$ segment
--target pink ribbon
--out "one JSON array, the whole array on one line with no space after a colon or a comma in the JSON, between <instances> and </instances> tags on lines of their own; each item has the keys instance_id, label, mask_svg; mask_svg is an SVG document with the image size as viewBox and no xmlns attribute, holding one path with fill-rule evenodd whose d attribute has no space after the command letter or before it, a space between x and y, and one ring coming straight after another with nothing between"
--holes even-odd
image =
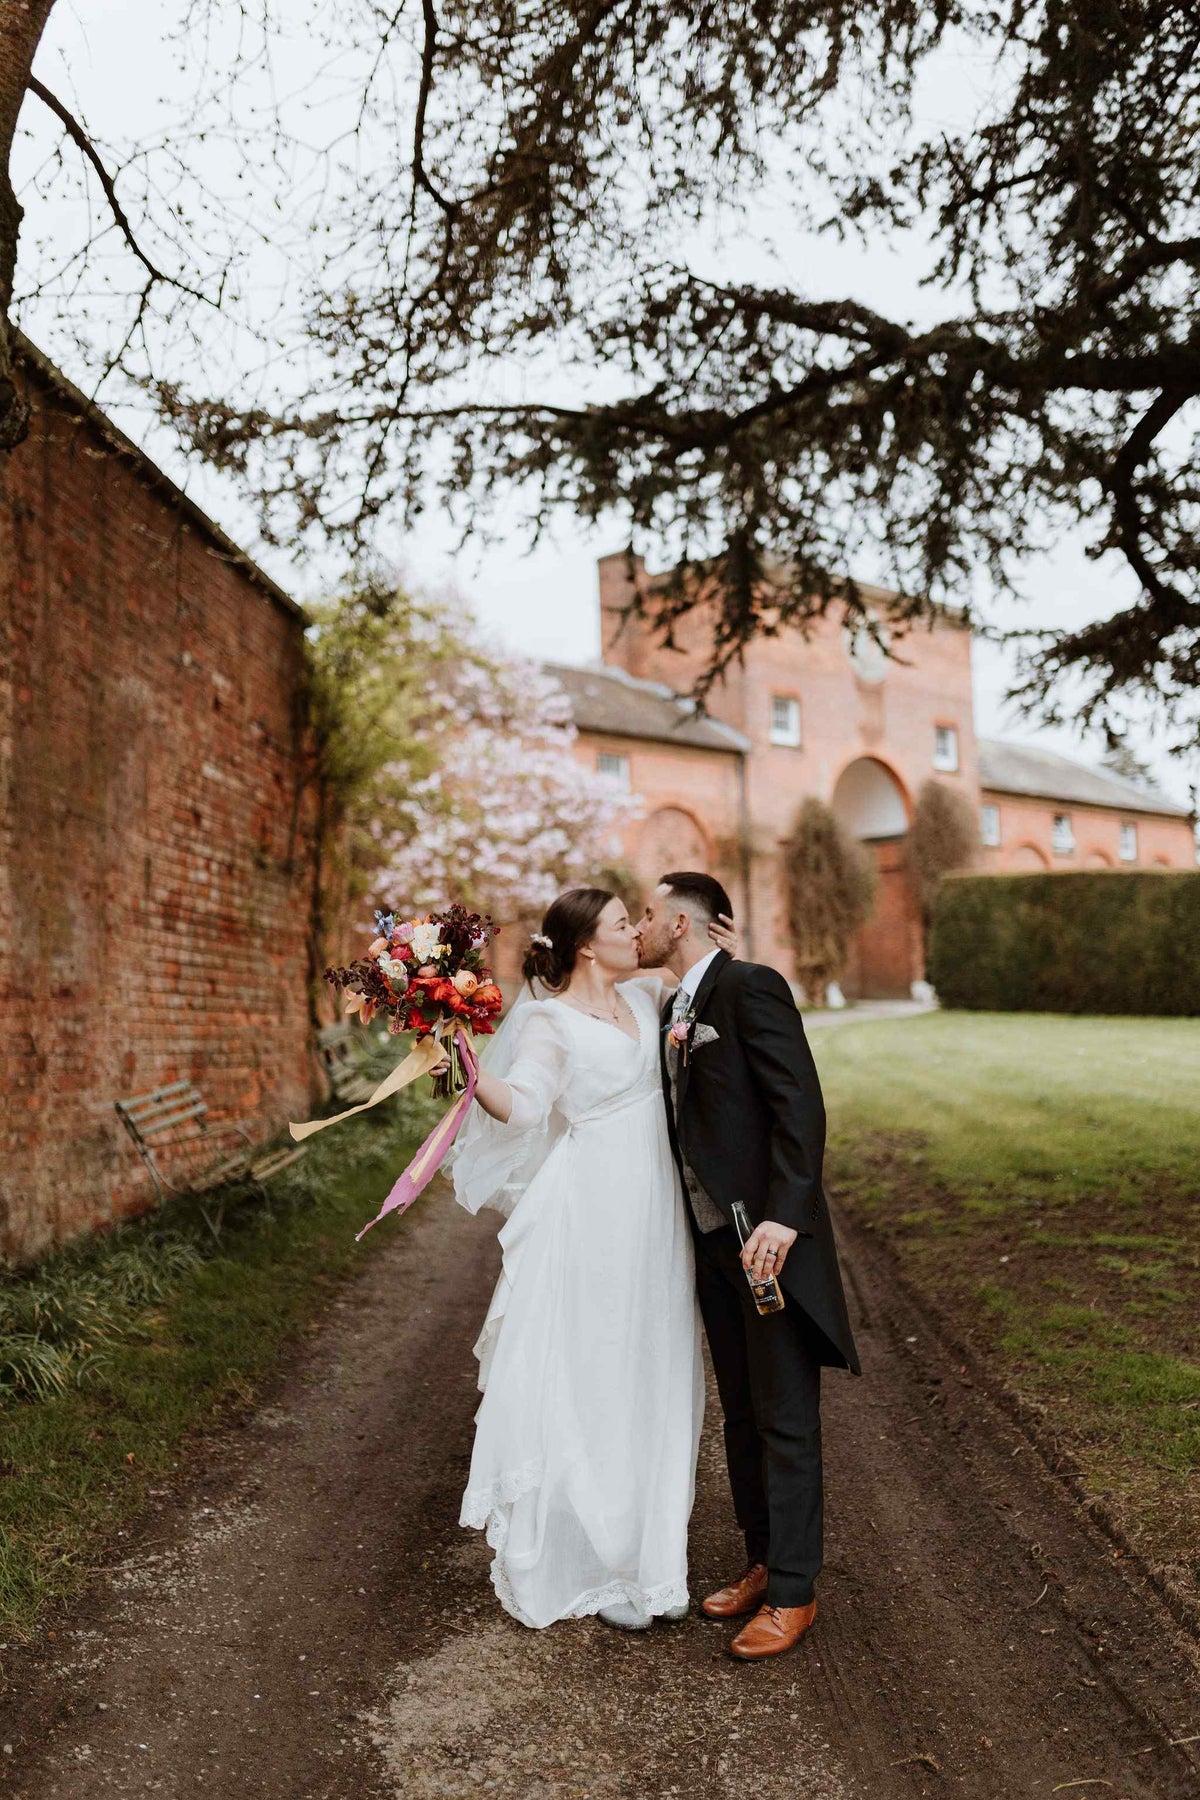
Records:
<instances>
[{"instance_id":1,"label":"pink ribbon","mask_svg":"<svg viewBox=\"0 0 1200 1800\"><path fill-rule=\"evenodd\" d=\"M459 1034L458 1052L467 1071L467 1086L451 1108L433 1129L387 1195L377 1215L356 1234L356 1242L376 1223L391 1212L403 1212L415 1201L440 1167L467 1115L475 1093L479 1069L478 1059L469 1034L464 1031Z\"/></svg>"}]
</instances>

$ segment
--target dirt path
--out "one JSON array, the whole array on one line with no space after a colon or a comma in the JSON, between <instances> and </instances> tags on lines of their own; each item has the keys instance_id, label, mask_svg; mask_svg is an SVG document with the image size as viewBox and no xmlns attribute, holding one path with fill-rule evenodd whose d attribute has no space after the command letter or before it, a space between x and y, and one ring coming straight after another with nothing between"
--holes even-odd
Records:
<instances>
[{"instance_id":1,"label":"dirt path","mask_svg":"<svg viewBox=\"0 0 1200 1800\"><path fill-rule=\"evenodd\" d=\"M948 1795L993 1800L1067 1793L1068 1800L1183 1800L1200 1790L1200 1744L1167 1745L1200 1732L1197 1659L1162 1609L1041 1467L1022 1435L968 1384L892 1285L871 1243L844 1243L865 1377L830 1373L826 1384L827 1553L817 1628L794 1655L754 1669L723 1656L727 1631L698 1617L631 1638L590 1620L533 1634L502 1615L490 1594L485 1546L456 1526L476 1396L470 1348L498 1261L492 1231L439 1196L426 1202L326 1316L246 1424L211 1441L188 1482L145 1521L87 1600L6 1662L0 1792L32 1800L88 1800L108 1795L264 1796L274 1800L416 1800L484 1794L515 1800L714 1794L736 1800L891 1800ZM712 1411L694 1525L693 1578L698 1593L738 1567Z\"/></svg>"}]
</instances>

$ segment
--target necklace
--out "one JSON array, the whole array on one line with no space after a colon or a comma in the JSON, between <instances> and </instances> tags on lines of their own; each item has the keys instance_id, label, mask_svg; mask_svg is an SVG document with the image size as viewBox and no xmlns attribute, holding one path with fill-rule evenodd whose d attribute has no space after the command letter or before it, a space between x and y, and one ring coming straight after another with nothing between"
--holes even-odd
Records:
<instances>
[{"instance_id":1,"label":"necklace","mask_svg":"<svg viewBox=\"0 0 1200 1800\"><path fill-rule=\"evenodd\" d=\"M599 1021L617 1024L619 1013L619 997L614 995L614 1004L611 1012L599 1012L589 1007L577 1003L579 1010Z\"/></svg>"}]
</instances>

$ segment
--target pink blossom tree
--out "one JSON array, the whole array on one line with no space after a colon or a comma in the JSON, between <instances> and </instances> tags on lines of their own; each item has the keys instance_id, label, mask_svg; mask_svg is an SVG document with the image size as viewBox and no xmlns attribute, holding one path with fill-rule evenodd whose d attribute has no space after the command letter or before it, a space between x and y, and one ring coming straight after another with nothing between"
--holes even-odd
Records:
<instances>
[{"instance_id":1,"label":"pink blossom tree","mask_svg":"<svg viewBox=\"0 0 1200 1800\"><path fill-rule=\"evenodd\" d=\"M421 708L421 756L393 761L381 772L378 808L369 828L378 853L378 872L372 885L380 902L393 910L427 910L455 898L504 922L540 912L562 888L592 879L619 859L622 828L640 804L578 761L571 751L576 737L568 699L559 684L529 661L508 656L489 645L465 610L453 604L439 617L439 633L449 633L460 653L447 658L443 640L431 651Z\"/></svg>"}]
</instances>

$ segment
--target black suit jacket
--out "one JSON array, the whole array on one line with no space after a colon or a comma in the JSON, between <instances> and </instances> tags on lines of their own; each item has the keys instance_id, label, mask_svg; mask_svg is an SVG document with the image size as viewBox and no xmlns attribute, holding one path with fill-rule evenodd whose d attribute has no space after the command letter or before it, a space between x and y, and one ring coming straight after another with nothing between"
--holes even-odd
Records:
<instances>
[{"instance_id":1,"label":"black suit jacket","mask_svg":"<svg viewBox=\"0 0 1200 1800\"><path fill-rule=\"evenodd\" d=\"M717 1039L691 1045L677 1072L677 1117L672 1111L665 1051L672 1001L664 1005L659 1049L672 1146L678 1162L685 1159L710 1197L731 1223L734 1200L741 1199L754 1224L768 1218L798 1231L780 1279L786 1294L814 1320L828 1341L829 1353L821 1360L862 1373L847 1311L832 1227L822 1185L825 1111L819 1080L798 1009L783 977L769 967L736 960L719 951L705 972L694 1000L694 1017L717 1031Z\"/></svg>"}]
</instances>

